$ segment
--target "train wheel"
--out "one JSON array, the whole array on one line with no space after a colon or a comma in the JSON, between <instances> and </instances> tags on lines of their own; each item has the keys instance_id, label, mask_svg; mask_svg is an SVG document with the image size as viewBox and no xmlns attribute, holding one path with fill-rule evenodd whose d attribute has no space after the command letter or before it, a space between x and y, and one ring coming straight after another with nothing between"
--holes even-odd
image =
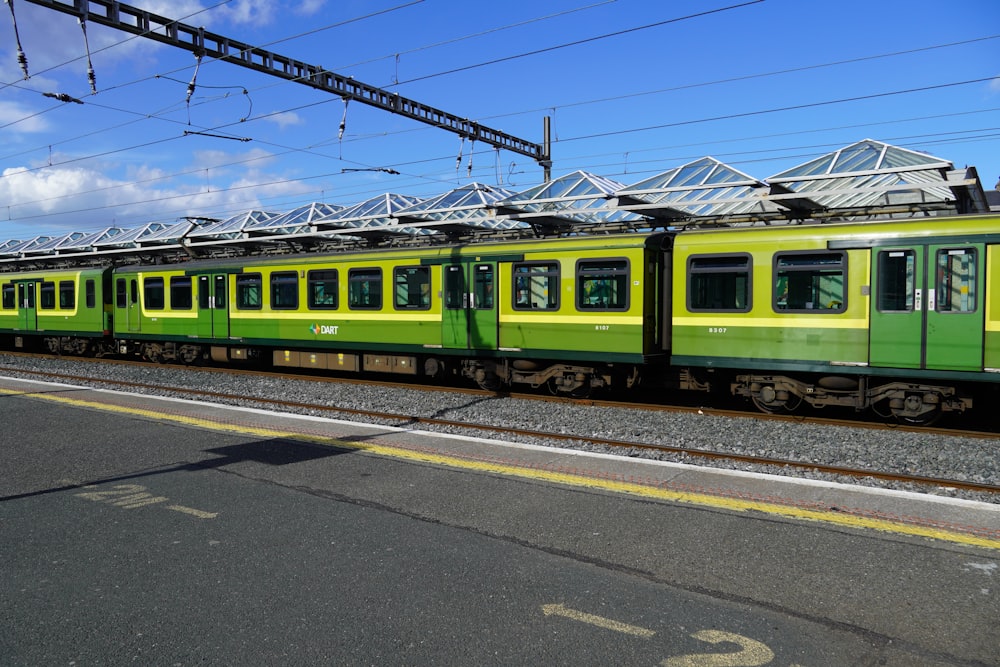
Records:
<instances>
[{"instance_id":1,"label":"train wheel","mask_svg":"<svg viewBox=\"0 0 1000 667\"><path fill-rule=\"evenodd\" d=\"M480 378L476 378L477 385L484 390L494 392L500 391L503 385L502 381L496 374L489 373Z\"/></svg>"},{"instance_id":2,"label":"train wheel","mask_svg":"<svg viewBox=\"0 0 1000 667\"><path fill-rule=\"evenodd\" d=\"M937 422L943 414L939 407L918 416L897 415L896 419L902 423L914 426L930 426Z\"/></svg>"},{"instance_id":3,"label":"train wheel","mask_svg":"<svg viewBox=\"0 0 1000 667\"><path fill-rule=\"evenodd\" d=\"M765 385L757 392L751 393L751 399L755 406L762 412L769 414L781 414L792 413L800 407L803 399L801 397L784 390L776 391L773 386Z\"/></svg>"},{"instance_id":4,"label":"train wheel","mask_svg":"<svg viewBox=\"0 0 1000 667\"><path fill-rule=\"evenodd\" d=\"M942 412L940 399L933 401L926 401L924 395L914 393L908 395L902 400L890 400L890 408L895 418L901 423L918 426L929 426L936 422L941 416ZM935 393L927 396L937 396Z\"/></svg>"},{"instance_id":5,"label":"train wheel","mask_svg":"<svg viewBox=\"0 0 1000 667\"><path fill-rule=\"evenodd\" d=\"M552 396L568 396L577 399L581 399L589 397L593 389L588 382L571 389L567 389L560 383L558 378L551 378L546 382L546 386Z\"/></svg>"}]
</instances>

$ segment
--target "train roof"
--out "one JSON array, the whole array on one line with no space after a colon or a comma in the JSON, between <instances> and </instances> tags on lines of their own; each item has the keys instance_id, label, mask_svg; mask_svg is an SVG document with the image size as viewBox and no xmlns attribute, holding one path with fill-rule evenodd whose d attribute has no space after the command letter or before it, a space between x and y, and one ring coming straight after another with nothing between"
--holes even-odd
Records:
<instances>
[{"instance_id":1,"label":"train roof","mask_svg":"<svg viewBox=\"0 0 1000 667\"><path fill-rule=\"evenodd\" d=\"M872 221L919 216L928 217L990 212L990 205L974 167L956 169L952 162L868 138L761 180L708 156L629 185L579 170L521 192L473 182L429 199L388 193L349 206L316 202L286 212L246 211L225 220L191 217L172 223L152 222L133 229L113 228L0 242L0 271L58 265L103 264L107 265L173 263L183 260L317 252L328 253L374 248L461 244L485 241L689 230L701 228L739 228L847 221Z\"/></svg>"}]
</instances>

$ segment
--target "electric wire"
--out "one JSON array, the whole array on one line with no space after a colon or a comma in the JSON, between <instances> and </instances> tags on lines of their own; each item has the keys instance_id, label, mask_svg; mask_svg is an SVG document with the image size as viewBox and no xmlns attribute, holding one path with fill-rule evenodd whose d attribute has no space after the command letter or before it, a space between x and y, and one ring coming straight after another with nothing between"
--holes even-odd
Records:
<instances>
[{"instance_id":1,"label":"electric wire","mask_svg":"<svg viewBox=\"0 0 1000 667\"><path fill-rule=\"evenodd\" d=\"M905 92L911 92L927 90L953 85L964 85L970 83L981 82L989 79L977 79L972 81L960 82L907 90L908 91L898 91L891 93L887 93L849 98L842 100L835 100L788 107L784 107L777 109L756 111L745 114L739 114L728 116L722 116L697 120L686 121L683 123L694 122L706 122L748 115L752 115L803 108L825 104L829 104L866 99L870 99L884 95L897 94L901 94ZM652 126L645 128L634 128L610 132L569 138L560 140L564 142L569 141L574 141L601 136L614 136L627 133L672 126L674 124L666 124L658 126ZM723 80L716 82L707 82L700 84L691 84L694 85L711 85L714 83L725 83L753 76L764 76L795 71L801 71L812 67L831 66L834 64L840 64L852 62L858 62L867 58L855 59L828 64L799 68L795 68L778 72L758 75L751 75L747 77L739 77ZM896 55L915 52L926 49L916 49L892 54L888 54L880 57L888 57L888 55ZM572 105L562 105L558 108L583 104L595 103L598 101L590 101L586 102L576 103ZM143 147L169 140L168 138L163 140L139 145L138 147ZM640 95L651 94L664 91L650 91L646 93L637 93L634 95ZM447 72L442 72L438 74L442 76L456 70L450 70ZM955 44L963 44L978 40L967 40L966 42L952 43ZM981 39L991 39L997 36L980 38ZM926 47L929 48L940 48L947 45L941 45L938 47ZM102 156L107 155L107 153L101 153L96 156ZM472 170L470 164L469 175L471 176ZM430 160L421 160L420 162L426 162ZM549 47L552 48L562 48L560 47ZM676 90L675 89L664 89L666 90ZM872 56L872 58L877 57L881 56ZM433 157L431 160L438 159ZM521 54L524 55L532 55L530 54ZM469 69L467 67L461 69ZM292 149L293 151L299 149Z\"/></svg>"}]
</instances>

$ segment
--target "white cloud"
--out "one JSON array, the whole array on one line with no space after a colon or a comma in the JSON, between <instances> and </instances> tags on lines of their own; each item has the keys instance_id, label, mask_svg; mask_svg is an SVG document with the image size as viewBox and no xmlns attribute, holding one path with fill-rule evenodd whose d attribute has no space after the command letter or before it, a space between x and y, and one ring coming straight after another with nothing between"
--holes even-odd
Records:
<instances>
[{"instance_id":1,"label":"white cloud","mask_svg":"<svg viewBox=\"0 0 1000 667\"><path fill-rule=\"evenodd\" d=\"M297 15L310 16L316 14L323 8L326 3L326 0L304 0L292 9Z\"/></svg>"},{"instance_id":2,"label":"white cloud","mask_svg":"<svg viewBox=\"0 0 1000 667\"><path fill-rule=\"evenodd\" d=\"M0 176L0 241L97 229L109 226L135 227L152 221L169 222L188 215L205 215L224 217L262 206L262 200L307 192L313 185L265 169L274 160L270 152L256 149L236 154L218 150L203 150L193 154L191 164L198 167L197 173L159 180L166 173L152 165L126 164L121 176L110 176L121 165L99 164L78 167L6 168Z\"/></svg>"},{"instance_id":3,"label":"white cloud","mask_svg":"<svg viewBox=\"0 0 1000 667\"><path fill-rule=\"evenodd\" d=\"M234 24L246 24L258 26L273 24L275 13L279 8L279 4L269 0L237 0L229 2L219 11Z\"/></svg>"},{"instance_id":4,"label":"white cloud","mask_svg":"<svg viewBox=\"0 0 1000 667\"><path fill-rule=\"evenodd\" d=\"M16 102L8 102L0 100L0 126L4 127L5 132L38 133L47 131L51 129L50 125L43 116L35 115L36 111Z\"/></svg>"},{"instance_id":5,"label":"white cloud","mask_svg":"<svg viewBox=\"0 0 1000 667\"><path fill-rule=\"evenodd\" d=\"M264 121L276 124L281 130L291 126L301 125L305 123L301 116L293 112L284 112L270 115L262 119Z\"/></svg>"}]
</instances>

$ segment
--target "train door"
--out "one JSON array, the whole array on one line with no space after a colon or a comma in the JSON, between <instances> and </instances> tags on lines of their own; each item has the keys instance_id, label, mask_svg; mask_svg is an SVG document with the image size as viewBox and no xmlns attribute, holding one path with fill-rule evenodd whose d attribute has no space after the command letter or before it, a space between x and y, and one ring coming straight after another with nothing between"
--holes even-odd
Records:
<instances>
[{"instance_id":1,"label":"train door","mask_svg":"<svg viewBox=\"0 0 1000 667\"><path fill-rule=\"evenodd\" d=\"M19 316L18 321L20 330L33 331L37 330L36 289L36 282L19 282L17 286Z\"/></svg>"},{"instance_id":2,"label":"train door","mask_svg":"<svg viewBox=\"0 0 1000 667\"><path fill-rule=\"evenodd\" d=\"M228 283L228 274L204 274L197 276L198 292L198 321L196 335L200 338L229 338Z\"/></svg>"},{"instance_id":3,"label":"train door","mask_svg":"<svg viewBox=\"0 0 1000 667\"><path fill-rule=\"evenodd\" d=\"M469 263L447 264L443 266L444 283L442 344L445 348L460 349L496 349L498 344L498 314L495 294L496 286L496 262L470 262Z\"/></svg>"},{"instance_id":4,"label":"train door","mask_svg":"<svg viewBox=\"0 0 1000 667\"><path fill-rule=\"evenodd\" d=\"M139 303L139 276L130 276L126 278L116 278L115 283L115 308L118 312L118 322L125 320L125 331L134 333L141 330L140 323L142 314Z\"/></svg>"},{"instance_id":5,"label":"train door","mask_svg":"<svg viewBox=\"0 0 1000 667\"><path fill-rule=\"evenodd\" d=\"M984 244L958 244L876 248L873 264L873 295L871 306L870 366L881 367L950 370L982 370L984 333L983 270L985 253Z\"/></svg>"}]
</instances>

